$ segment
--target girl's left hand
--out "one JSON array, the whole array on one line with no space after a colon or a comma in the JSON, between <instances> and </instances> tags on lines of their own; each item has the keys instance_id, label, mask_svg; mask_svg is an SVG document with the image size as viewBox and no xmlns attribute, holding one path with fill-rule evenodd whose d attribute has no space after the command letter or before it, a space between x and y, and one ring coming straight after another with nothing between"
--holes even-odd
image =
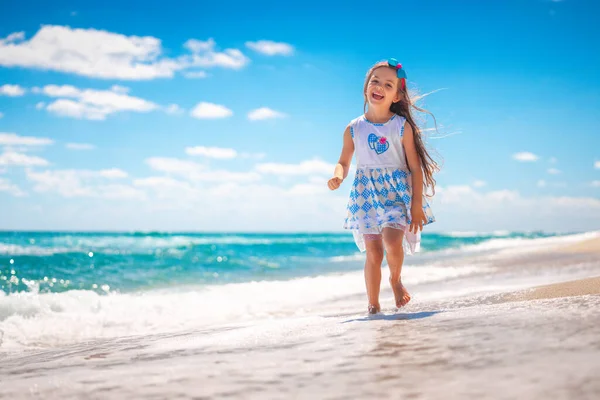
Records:
<instances>
[{"instance_id":1,"label":"girl's left hand","mask_svg":"<svg viewBox=\"0 0 600 400\"><path fill-rule=\"evenodd\" d=\"M415 234L420 230L421 231L423 230L423 226L427 223L427 219L424 212L422 207L412 207L411 209L412 221L409 228L409 232L413 232L413 230Z\"/></svg>"}]
</instances>

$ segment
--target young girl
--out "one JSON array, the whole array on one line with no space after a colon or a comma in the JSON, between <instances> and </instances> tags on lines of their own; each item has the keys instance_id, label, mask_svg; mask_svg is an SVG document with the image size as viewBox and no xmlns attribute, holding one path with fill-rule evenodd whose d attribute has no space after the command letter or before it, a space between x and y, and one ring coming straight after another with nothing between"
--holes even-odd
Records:
<instances>
[{"instance_id":1,"label":"young girl","mask_svg":"<svg viewBox=\"0 0 600 400\"><path fill-rule=\"evenodd\" d=\"M402 307L410 301L410 295L401 282L401 271L405 252L411 254L420 250L420 233L425 225L435 220L423 192L424 188L431 187L433 194L435 183L432 174L440 168L427 152L411 112L411 107L421 111L425 111L412 104L406 89L406 75L401 65L395 59L385 62L379 62L368 71L364 85L365 114L351 121L344 132L342 152L332 178L328 182L328 188L336 190L347 176L354 151L356 155L357 168L347 207L347 216L343 228L353 230L354 240L361 252L366 250L365 276L369 313L374 314L380 311L379 296L381 277L381 266L385 252L390 271L390 284L394 294L396 307Z\"/></svg>"}]
</instances>

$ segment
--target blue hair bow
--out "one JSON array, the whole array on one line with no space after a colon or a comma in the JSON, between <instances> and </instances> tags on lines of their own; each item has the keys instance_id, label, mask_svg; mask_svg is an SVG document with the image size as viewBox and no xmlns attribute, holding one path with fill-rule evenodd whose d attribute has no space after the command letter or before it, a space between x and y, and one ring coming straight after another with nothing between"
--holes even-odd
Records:
<instances>
[{"instance_id":1,"label":"blue hair bow","mask_svg":"<svg viewBox=\"0 0 600 400\"><path fill-rule=\"evenodd\" d=\"M402 67L402 63L401 65L396 59L392 58L388 60L388 62L389 66L396 69L397 71L397 77L401 79L407 79L407 77L406 73Z\"/></svg>"}]
</instances>

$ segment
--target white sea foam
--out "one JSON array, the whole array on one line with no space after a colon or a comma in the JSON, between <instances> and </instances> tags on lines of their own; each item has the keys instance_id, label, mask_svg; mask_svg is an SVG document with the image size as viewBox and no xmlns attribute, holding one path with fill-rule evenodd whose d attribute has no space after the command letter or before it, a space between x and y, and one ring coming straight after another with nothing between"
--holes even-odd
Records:
<instances>
[{"instance_id":1,"label":"white sea foam","mask_svg":"<svg viewBox=\"0 0 600 400\"><path fill-rule=\"evenodd\" d=\"M62 293L45 293L23 292L6 295L0 292L0 329L4 334L2 349L12 349L26 347L46 347L98 338L172 331L197 328L222 323L286 316L310 315L321 311L333 300L347 299L346 305L354 309L364 306L364 281L362 271L313 277L299 278L287 281L265 281L219 285L197 288L183 287L128 294L112 293L108 295L99 295L94 292L75 290ZM411 269L407 268L403 278L406 284L414 285L468 275L482 270L477 266L447 267L420 266ZM337 303L336 309L344 308L344 304Z\"/></svg>"},{"instance_id":2,"label":"white sea foam","mask_svg":"<svg viewBox=\"0 0 600 400\"><path fill-rule=\"evenodd\" d=\"M32 245L30 246L22 246L14 244L6 243L0 243L0 255L21 256L21 255L36 256L45 256L62 253L72 252L74 250L63 247L44 247Z\"/></svg>"}]
</instances>

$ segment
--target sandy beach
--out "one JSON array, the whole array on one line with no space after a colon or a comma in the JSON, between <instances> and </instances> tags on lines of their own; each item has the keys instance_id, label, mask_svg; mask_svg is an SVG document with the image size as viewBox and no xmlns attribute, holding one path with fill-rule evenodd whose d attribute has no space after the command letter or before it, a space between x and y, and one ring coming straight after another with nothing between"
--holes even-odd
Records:
<instances>
[{"instance_id":1,"label":"sandy beach","mask_svg":"<svg viewBox=\"0 0 600 400\"><path fill-rule=\"evenodd\" d=\"M435 254L420 260L433 271L437 268L453 269L456 273L441 280L416 279L419 266L411 267L412 258L407 260L404 279L414 298L407 307L397 311L392 307L392 293L382 284L382 313L372 317L366 316L361 272L330 278L326 285L334 290L336 283L355 285L351 291L326 299L317 299L304 305L265 311L262 318L217 324L202 329L184 330L148 335L133 335L83 341L45 349L8 351L0 354L0 398L80 399L147 398L151 399L260 398L338 399L342 398L479 399L600 399L600 236L598 232L566 238L536 239L522 243L447 257L437 261ZM189 314L202 315L202 310L188 309ZM251 301L241 298L232 292L236 302Z\"/></svg>"}]
</instances>

